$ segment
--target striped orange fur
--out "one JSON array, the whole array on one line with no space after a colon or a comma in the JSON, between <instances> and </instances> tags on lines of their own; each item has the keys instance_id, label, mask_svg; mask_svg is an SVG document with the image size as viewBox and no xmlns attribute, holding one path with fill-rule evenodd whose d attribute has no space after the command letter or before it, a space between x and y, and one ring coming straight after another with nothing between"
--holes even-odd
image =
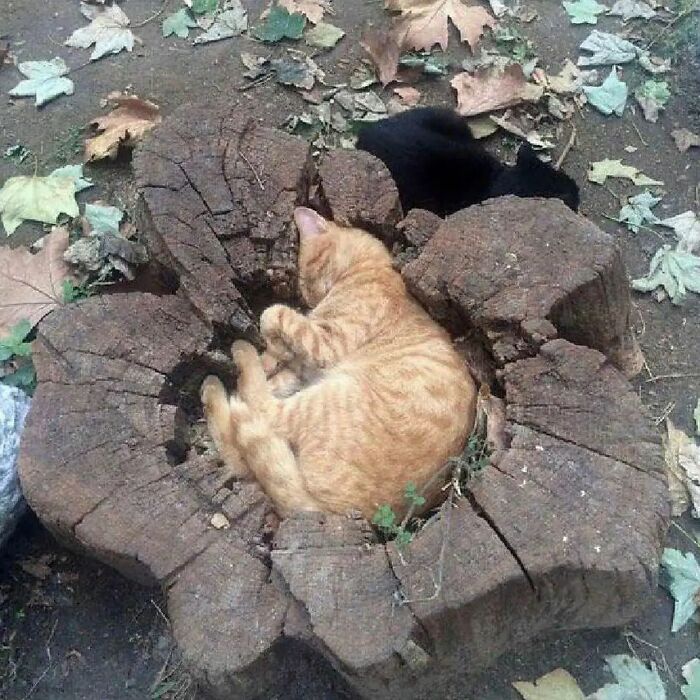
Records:
<instances>
[{"instance_id":1,"label":"striped orange fur","mask_svg":"<svg viewBox=\"0 0 700 700\"><path fill-rule=\"evenodd\" d=\"M356 508L370 519L380 504L389 504L399 516L405 511L404 490L411 481L420 491L449 457L459 454L475 420L476 385L445 331L410 297L383 244L364 231L336 226L311 210L298 207L294 216L300 235L299 273L301 294L311 310L307 316L285 305L272 305L261 316L261 332L268 346L262 357L246 341L235 341L231 353L240 373L236 395L229 397L217 377L208 377L202 386L202 398L211 434L231 475L256 477L283 516L302 509L342 513ZM435 484L426 496L428 507L437 497L441 484Z\"/></svg>"}]
</instances>

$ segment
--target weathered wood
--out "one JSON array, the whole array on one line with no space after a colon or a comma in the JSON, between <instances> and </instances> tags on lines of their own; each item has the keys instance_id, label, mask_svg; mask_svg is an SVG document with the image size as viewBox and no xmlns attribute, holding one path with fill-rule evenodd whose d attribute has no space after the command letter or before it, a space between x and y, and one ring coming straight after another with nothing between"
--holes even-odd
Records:
<instances>
[{"instance_id":1,"label":"weathered wood","mask_svg":"<svg viewBox=\"0 0 700 700\"><path fill-rule=\"evenodd\" d=\"M376 699L463 696L465 674L482 667L504 650L550 630L624 623L637 613L652 593L668 513L659 442L627 380L606 358L625 367L620 350L629 339L629 300L623 267L612 239L553 201L500 199L444 220L415 211L400 225L397 193L381 163L363 153L335 152L315 166L305 142L261 125L241 109L187 107L159 126L134 164L142 194L140 226L170 293L160 296L136 292L89 299L54 312L40 324L35 353L39 384L22 443L19 471L29 504L61 540L141 581L165 587L174 634L193 673L214 699L280 696L293 682L309 697L323 697L328 688ZM202 378L213 370L234 386L234 371L222 352L233 337L256 337L256 313L273 300L295 300L296 239L290 222L293 206L310 201L343 222L366 226L404 253L403 275L427 308L469 346L473 363L506 399L508 450L472 484L464 497L451 496L404 550L379 543L371 526L356 518L307 513L279 522L257 483L222 483L217 462L203 441L198 391Z\"/></svg>"}]
</instances>

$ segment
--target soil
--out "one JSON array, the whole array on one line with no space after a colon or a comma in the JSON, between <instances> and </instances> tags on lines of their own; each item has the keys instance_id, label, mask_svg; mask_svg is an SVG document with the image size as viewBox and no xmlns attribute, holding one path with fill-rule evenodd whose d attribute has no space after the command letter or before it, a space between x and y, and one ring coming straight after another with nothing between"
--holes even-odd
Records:
<instances>
[{"instance_id":1,"label":"soil","mask_svg":"<svg viewBox=\"0 0 700 700\"><path fill-rule=\"evenodd\" d=\"M139 587L105 567L62 549L30 514L0 556L0 695L10 700L70 698L92 700L134 698L184 698L197 696L174 651L159 591ZM109 91L127 89L160 105L165 115L184 102L204 102L236 90L243 82L239 52L252 49L248 39L238 38L193 48L188 42L160 36L160 17L134 29L143 42L132 53L106 57L75 72L76 93L37 110L31 100L0 99L0 152L20 142L37 155L39 173L80 159L82 129L91 118L105 112L100 102ZM578 142L563 166L582 185L582 213L619 239L631 278L646 272L649 259L662 241L672 241L670 233L642 230L635 235L604 218L619 211L617 198L636 191L614 180L608 189L586 183L585 174L589 161L618 157L666 183L667 193L656 212L661 218L698 207L696 189L700 173L697 149L680 156L669 134L681 127L700 132L700 47L696 42L676 48L670 105L657 124L646 123L638 109L617 120L585 108L583 118L577 117ZM611 679L604 666L605 655L629 652L657 663L671 700L680 700L680 667L697 653L697 628L690 624L674 635L670 633L672 601L661 587L643 617L627 629L584 631L546 639L504 656L491 669L472 678L471 700L506 700L518 697L509 684L514 680L534 678L560 665L573 674L587 694ZM692 410L700 394L699 318L700 299L692 294L680 308L658 303L648 295L634 295L636 332L649 368L635 382L650 415L658 419L666 413L689 434L693 430ZM5 0L0 9L0 30L19 61L63 57L73 69L83 65L89 54L61 45L70 32L83 24L77 3L64 0ZM571 57L592 27L570 25L561 7L542 0L529 0L526 6L539 12L536 21L519 27L533 41L543 66L556 72L565 57ZM358 40L364 25L382 20L381 3L336 2L333 22L349 34L334 51L317 58L331 78L346 77L361 55ZM137 194L127 158L113 163L98 163L87 170L98 186L79 195L79 201L102 199L133 212ZM306 105L295 93L269 83L241 93L254 104L264 104L280 123L287 115L303 111ZM453 104L448 81L423 79L418 86L426 104ZM285 698L336 699L346 697L342 687L305 687L301 681L285 694ZM695 552L692 520L688 515L671 528L668 545ZM136 26L162 9L157 0L129 0L121 5ZM0 158L0 180L34 171L33 157L20 166ZM42 235L42 227L24 224L6 245L28 244ZM6 95L20 77L10 65L0 68L0 93ZM644 76L628 66L623 77L633 87ZM619 31L619 21L606 18L598 23L602 30ZM510 159L514 150L507 139L493 146ZM465 53L452 38L449 52L458 62ZM249 0L250 17L256 18L265 3ZM628 155L622 147L635 146L637 151Z\"/></svg>"}]
</instances>

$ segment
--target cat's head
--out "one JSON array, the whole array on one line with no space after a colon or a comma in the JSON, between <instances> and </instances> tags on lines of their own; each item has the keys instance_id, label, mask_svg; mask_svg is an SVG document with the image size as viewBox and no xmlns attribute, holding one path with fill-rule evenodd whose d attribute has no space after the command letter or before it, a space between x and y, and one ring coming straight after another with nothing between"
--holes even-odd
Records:
<instances>
[{"instance_id":1,"label":"cat's head","mask_svg":"<svg viewBox=\"0 0 700 700\"><path fill-rule=\"evenodd\" d=\"M366 232L355 228L342 227L326 219L313 210L305 207L297 207L294 212L294 218L299 234L299 286L304 303L313 308L329 293L333 286L351 270L363 266L382 266L391 267L392 261L389 253L381 242Z\"/></svg>"},{"instance_id":2,"label":"cat's head","mask_svg":"<svg viewBox=\"0 0 700 700\"><path fill-rule=\"evenodd\" d=\"M489 191L489 197L495 197L510 194L522 197L534 197L557 198L561 200L574 211L578 211L580 198L579 189L575 181L565 173L540 160L530 144L525 143L519 148L516 164L503 170L496 179Z\"/></svg>"}]
</instances>

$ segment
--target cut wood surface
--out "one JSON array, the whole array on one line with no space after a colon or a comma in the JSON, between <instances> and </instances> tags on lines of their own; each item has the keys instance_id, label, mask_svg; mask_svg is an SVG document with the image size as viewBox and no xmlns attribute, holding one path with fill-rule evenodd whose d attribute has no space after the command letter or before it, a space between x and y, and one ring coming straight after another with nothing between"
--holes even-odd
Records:
<instances>
[{"instance_id":1,"label":"cut wood surface","mask_svg":"<svg viewBox=\"0 0 700 700\"><path fill-rule=\"evenodd\" d=\"M133 292L92 298L60 308L40 322L34 356L39 382L22 443L19 468L26 497L43 522L64 542L140 581L164 587L174 634L195 677L214 699L257 698L281 694L301 673L322 685L339 674L352 696L381 699L464 696L465 677L515 645L554 630L625 624L651 599L669 513L660 442L622 370L632 373L636 349L628 324L630 303L625 272L613 240L556 201L503 198L457 213L444 221L413 211L402 224L397 192L383 164L364 153L334 152L315 164L305 141L259 123L247 109L185 107L156 127L134 160L142 199L139 221L168 294ZM222 482L218 463L203 437L197 388L211 371L236 385L227 345L235 337L257 338L257 314L273 300L296 303L296 236L290 219L294 206L310 202L344 223L365 226L395 248L410 290L457 336L472 338L506 402L509 449L460 496L452 495L403 550L379 543L371 526L357 517L305 513L280 522L256 483Z\"/></svg>"}]
</instances>

